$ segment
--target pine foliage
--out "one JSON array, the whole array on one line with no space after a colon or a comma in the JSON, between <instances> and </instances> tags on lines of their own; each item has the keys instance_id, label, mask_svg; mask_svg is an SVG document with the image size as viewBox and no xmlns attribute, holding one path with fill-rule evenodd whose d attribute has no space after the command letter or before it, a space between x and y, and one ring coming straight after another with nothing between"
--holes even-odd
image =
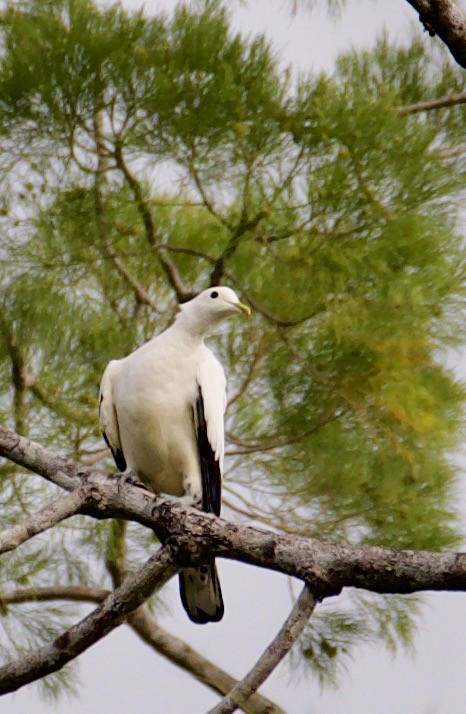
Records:
<instances>
[{"instance_id":1,"label":"pine foliage","mask_svg":"<svg viewBox=\"0 0 466 714\"><path fill-rule=\"evenodd\" d=\"M227 330L213 341L229 376L226 504L234 517L257 521L283 531L353 543L439 549L457 545L454 453L460 435L464 390L445 365L445 354L462 340L465 266L458 210L465 168L462 156L451 151L464 135L464 112L457 108L426 115L401 115L397 107L457 89L462 78L442 56L431 57L420 42L401 49L381 38L373 52L349 53L339 59L334 73L295 78L283 72L274 51L263 37L245 39L231 29L227 10L218 2L179 6L171 17L129 13L117 6L101 9L89 0L25 0L9 4L1 17L0 98L0 285L0 410L3 423L49 446L102 469L113 469L97 425L97 392L101 374L109 359L123 356L166 326L176 312L176 299L167 272L167 258L190 291L221 281L234 287L253 308L253 319L243 329ZM378 598L352 593L346 609L318 619L304 636L300 653L322 682L334 679L343 660L360 641L409 642L416 605L410 598ZM2 561L3 584L87 583L111 586L108 571L109 525L75 519ZM5 462L1 467L1 527L40 507L53 489ZM48 608L36 607L28 637L46 637L65 626L65 608ZM25 605L15 605L2 612L10 644L20 647ZM148 534L133 526L127 532L132 564L141 561L155 544Z\"/></svg>"}]
</instances>

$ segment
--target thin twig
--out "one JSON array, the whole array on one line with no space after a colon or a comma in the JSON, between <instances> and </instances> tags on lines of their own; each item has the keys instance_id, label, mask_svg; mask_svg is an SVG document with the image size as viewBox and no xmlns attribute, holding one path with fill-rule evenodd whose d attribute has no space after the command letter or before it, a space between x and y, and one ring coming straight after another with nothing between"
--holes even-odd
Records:
<instances>
[{"instance_id":1,"label":"thin twig","mask_svg":"<svg viewBox=\"0 0 466 714\"><path fill-rule=\"evenodd\" d=\"M0 592L0 602L5 605L14 604L20 604L32 602L45 602L67 600L65 601L79 602L100 603L110 595L111 591L106 589L88 586L76 585L69 585L63 586L58 584L50 586L19 588L10 591Z\"/></svg>"},{"instance_id":2,"label":"thin twig","mask_svg":"<svg viewBox=\"0 0 466 714\"><path fill-rule=\"evenodd\" d=\"M215 208L213 202L210 201L200 179L199 173L195 167L193 158L192 156L188 164L188 168L191 173L193 179L196 187L202 200L202 203L209 213L230 231L232 231L233 227Z\"/></svg>"},{"instance_id":3,"label":"thin twig","mask_svg":"<svg viewBox=\"0 0 466 714\"><path fill-rule=\"evenodd\" d=\"M317 601L306 585L302 591L290 614L274 640L270 643L254 666L241 682L235 686L227 696L217 705L210 710L207 714L231 714L259 688L276 668L302 633L315 607Z\"/></svg>"},{"instance_id":4,"label":"thin twig","mask_svg":"<svg viewBox=\"0 0 466 714\"><path fill-rule=\"evenodd\" d=\"M136 297L140 304L144 304L150 307L154 313L160 313L160 311L146 290L123 262L120 256L118 256L114 247L108 242L104 246L106 254L112 261L119 274L123 277L134 292Z\"/></svg>"},{"instance_id":5,"label":"thin twig","mask_svg":"<svg viewBox=\"0 0 466 714\"><path fill-rule=\"evenodd\" d=\"M1 319L2 326L6 333L6 344L11 362L11 379L13 387L13 412L16 430L22 433L25 429L25 394L26 390L25 377L25 363L24 356L17 342L17 339L10 325L8 325L4 319Z\"/></svg>"},{"instance_id":6,"label":"thin twig","mask_svg":"<svg viewBox=\"0 0 466 714\"><path fill-rule=\"evenodd\" d=\"M137 179L130 171L123 154L122 147L120 142L116 142L115 149L115 158L117 166L123 175L133 194L137 208L142 220L144 226L146 238L151 247L155 250L161 266L165 274L170 285L174 291L179 302L184 302L194 297L194 293L186 288L183 282L176 266L164 248L159 245L157 239L157 233L152 216L149 204L144 198L142 187Z\"/></svg>"},{"instance_id":7,"label":"thin twig","mask_svg":"<svg viewBox=\"0 0 466 714\"><path fill-rule=\"evenodd\" d=\"M128 618L128 623L143 641L148 644L170 661L188 672L200 682L219 694L224 695L228 692L237 684L237 680L208 660L195 650L178 638L163 630L148 614L146 608L140 608ZM241 709L249 714L285 714L281 707L261 695L252 695L248 702L242 705Z\"/></svg>"},{"instance_id":8,"label":"thin twig","mask_svg":"<svg viewBox=\"0 0 466 714\"><path fill-rule=\"evenodd\" d=\"M254 231L262 219L267 215L266 211L260 210L254 217L249 220L242 218L233 232L224 250L216 260L209 279L209 285L214 286L219 284L225 274L225 269L227 261L233 256L239 247L242 240L246 233Z\"/></svg>"},{"instance_id":9,"label":"thin twig","mask_svg":"<svg viewBox=\"0 0 466 714\"><path fill-rule=\"evenodd\" d=\"M398 107L398 113L404 115L439 109L453 106L466 103L466 92L462 92L464 93L447 95L442 97L412 104Z\"/></svg>"}]
</instances>

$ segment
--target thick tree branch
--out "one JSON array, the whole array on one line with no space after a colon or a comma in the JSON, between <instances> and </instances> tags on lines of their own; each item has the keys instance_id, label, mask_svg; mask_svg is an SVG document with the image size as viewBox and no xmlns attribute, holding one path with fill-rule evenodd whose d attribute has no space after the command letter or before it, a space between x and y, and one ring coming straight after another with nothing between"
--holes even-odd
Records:
<instances>
[{"instance_id":1,"label":"thick tree branch","mask_svg":"<svg viewBox=\"0 0 466 714\"><path fill-rule=\"evenodd\" d=\"M431 36L438 35L441 40L445 43L457 63L464 68L466 68L466 18L453 0L407 0L411 6L415 9L419 16L420 21Z\"/></svg>"},{"instance_id":2,"label":"thick tree branch","mask_svg":"<svg viewBox=\"0 0 466 714\"><path fill-rule=\"evenodd\" d=\"M127 617L126 622L142 641L181 669L188 672L201 683L220 695L225 695L236 685L237 681L179 638L168 632L157 623L143 605ZM101 604L112 592L103 588L75 585L62 586L55 585L47 587L20 588L10 591L0 592L0 603L5 605L35 602L66 601ZM249 714L284 714L282 709L265 697L258 695L253 695L242 709Z\"/></svg>"},{"instance_id":3,"label":"thick tree branch","mask_svg":"<svg viewBox=\"0 0 466 714\"><path fill-rule=\"evenodd\" d=\"M53 502L36 514L31 516L25 520L0 532L0 554L13 550L26 541L34 536L51 528L60 522L78 513L85 504L89 497L89 490L84 486L75 490L63 497Z\"/></svg>"},{"instance_id":4,"label":"thick tree branch","mask_svg":"<svg viewBox=\"0 0 466 714\"><path fill-rule=\"evenodd\" d=\"M25 467L34 471L63 488L71 491L84 484L88 496L82 512L98 518L126 518L152 528L165 544L147 564L125 580L95 611L64 635L38 651L0 669L0 694L12 691L60 668L114 628L139 607L155 587L163 584L182 567L210 562L213 556L229 558L278 571L302 579L315 600L339 593L343 587L357 587L380 593L408 593L426 590L466 590L466 553L438 553L403 551L377 547L359 548L322 542L315 539L271 532L226 521L154 495L142 488L126 484L122 488L117 479L83 468L72 460L63 458L25 438L0 428L0 454ZM290 627L297 627L293 615L280 634L278 644L265 653L239 690L243 697L254 691L274 667L274 658L284 651L286 637ZM147 623L135 618L141 637L148 637ZM230 701L236 706L238 699L234 691Z\"/></svg>"},{"instance_id":5,"label":"thick tree branch","mask_svg":"<svg viewBox=\"0 0 466 714\"><path fill-rule=\"evenodd\" d=\"M165 544L150 560L125 580L119 588L108 596L99 607L65 633L35 652L26 655L0 668L0 695L15 691L21 687L58 670L87 649L123 622L128 614L136 609L158 588L165 584L180 569L177 565L177 547L172 544Z\"/></svg>"},{"instance_id":6,"label":"thick tree branch","mask_svg":"<svg viewBox=\"0 0 466 714\"><path fill-rule=\"evenodd\" d=\"M213 555L236 560L291 575L305 582L317 598L336 594L344 587L355 587L386 594L397 593L403 594L429 590L466 591L466 553L434 553L423 551L402 551L380 547L361 548L324 542L315 539L274 533L261 529L227 521L154 495L144 489L127 484L122 488L116 479L88 469L81 469L75 461L63 458L25 438L0 428L0 454L68 490L78 487L83 481L91 486L92 505L85 508L87 513L98 518L121 517L138 522L154 530L161 539L176 538L181 567L210 561Z\"/></svg>"},{"instance_id":7,"label":"thick tree branch","mask_svg":"<svg viewBox=\"0 0 466 714\"><path fill-rule=\"evenodd\" d=\"M275 638L268 646L255 665L239 684L238 683L220 703L209 711L208 714L231 714L254 694L275 669L301 635L315 607L317 601L307 587L305 586L286 621Z\"/></svg>"}]
</instances>

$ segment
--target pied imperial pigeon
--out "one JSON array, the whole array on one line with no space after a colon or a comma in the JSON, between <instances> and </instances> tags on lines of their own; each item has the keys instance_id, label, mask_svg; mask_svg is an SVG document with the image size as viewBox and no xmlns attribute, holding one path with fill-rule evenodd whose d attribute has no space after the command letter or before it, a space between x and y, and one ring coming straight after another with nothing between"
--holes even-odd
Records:
<instances>
[{"instance_id":1,"label":"pied imperial pigeon","mask_svg":"<svg viewBox=\"0 0 466 714\"><path fill-rule=\"evenodd\" d=\"M249 308L241 303L233 290L226 287L213 287L202 292L193 299L183 304L172 325L128 356L108 363L101 382L99 409L101 429L119 470L133 475L155 492L188 497L192 505L206 512L219 515L221 506L221 485L224 448L224 414L226 405L225 378L221 364L204 342L204 338L226 318L234 314L250 313ZM182 570L179 580L182 604L191 620L200 624L219 621L225 612L215 561L208 565Z\"/></svg>"}]
</instances>

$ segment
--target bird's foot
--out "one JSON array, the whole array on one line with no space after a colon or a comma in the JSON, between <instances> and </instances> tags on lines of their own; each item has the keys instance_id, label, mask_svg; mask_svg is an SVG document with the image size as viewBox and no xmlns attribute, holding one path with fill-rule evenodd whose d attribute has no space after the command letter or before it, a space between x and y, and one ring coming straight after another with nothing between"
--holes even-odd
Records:
<instances>
[{"instance_id":1,"label":"bird's foot","mask_svg":"<svg viewBox=\"0 0 466 714\"><path fill-rule=\"evenodd\" d=\"M128 484L146 490L152 490L138 479L135 471L131 469L128 469L124 472L118 476L118 491L120 492L121 488Z\"/></svg>"},{"instance_id":2,"label":"bird's foot","mask_svg":"<svg viewBox=\"0 0 466 714\"><path fill-rule=\"evenodd\" d=\"M151 513L153 517L156 517L160 508L165 504L172 506L180 504L186 507L195 508L202 510L200 500L188 494L179 497L161 492L155 494L154 498L154 502Z\"/></svg>"},{"instance_id":3,"label":"bird's foot","mask_svg":"<svg viewBox=\"0 0 466 714\"><path fill-rule=\"evenodd\" d=\"M176 499L178 502L187 507L196 508L198 508L198 500L194 496L190 494L186 494Z\"/></svg>"},{"instance_id":4,"label":"bird's foot","mask_svg":"<svg viewBox=\"0 0 466 714\"><path fill-rule=\"evenodd\" d=\"M183 496L179 497L161 492L155 495L156 500L160 502L161 500L173 505L180 504L187 507L195 508L199 507L197 501L193 496L188 494Z\"/></svg>"}]
</instances>

